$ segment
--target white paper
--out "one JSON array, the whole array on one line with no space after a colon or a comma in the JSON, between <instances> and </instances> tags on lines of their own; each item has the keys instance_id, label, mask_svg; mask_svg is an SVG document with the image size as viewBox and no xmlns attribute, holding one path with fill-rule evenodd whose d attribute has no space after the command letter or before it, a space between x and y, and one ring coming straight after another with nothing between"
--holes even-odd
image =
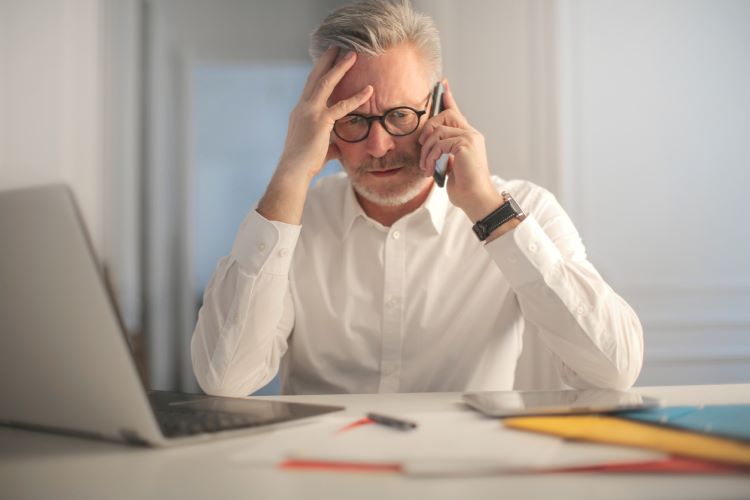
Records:
<instances>
[{"instance_id":1,"label":"white paper","mask_svg":"<svg viewBox=\"0 0 750 500\"><path fill-rule=\"evenodd\" d=\"M565 441L560 438L504 428L499 420L484 418L474 413L460 412L406 414L399 416L419 423L418 429L403 431L376 424L367 424L341 432L321 433L316 439L289 450L287 458L302 460L359 464L401 464L405 473L417 475L475 474L532 471L603 465L645 462L663 459L666 455L662 453L617 446Z\"/></svg>"}]
</instances>

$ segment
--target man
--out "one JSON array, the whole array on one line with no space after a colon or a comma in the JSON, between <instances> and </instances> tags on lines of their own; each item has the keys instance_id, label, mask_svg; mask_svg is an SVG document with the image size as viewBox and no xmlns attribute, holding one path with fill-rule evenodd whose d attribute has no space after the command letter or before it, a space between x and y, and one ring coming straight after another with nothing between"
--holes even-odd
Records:
<instances>
[{"instance_id":1,"label":"man","mask_svg":"<svg viewBox=\"0 0 750 500\"><path fill-rule=\"evenodd\" d=\"M281 367L284 393L345 393L495 390L513 389L515 369L525 338L533 334L552 355L560 379L570 386L626 388L634 383L643 362L642 326L631 308L607 285L586 258L585 249L570 219L549 192L526 181L505 181L490 174L483 139L462 114L448 85L443 100L444 110L430 119L430 98L441 73L439 38L431 19L412 10L408 1L367 0L332 12L314 33L311 50L315 64L291 117L284 150L264 196L242 224L230 255L221 260L207 289L191 346L194 370L201 387L210 394L244 396L267 384ZM331 159L339 159L346 172L310 186L311 180ZM435 161L449 153L447 184L443 189L433 182ZM499 207L509 220L496 220Z\"/></svg>"}]
</instances>

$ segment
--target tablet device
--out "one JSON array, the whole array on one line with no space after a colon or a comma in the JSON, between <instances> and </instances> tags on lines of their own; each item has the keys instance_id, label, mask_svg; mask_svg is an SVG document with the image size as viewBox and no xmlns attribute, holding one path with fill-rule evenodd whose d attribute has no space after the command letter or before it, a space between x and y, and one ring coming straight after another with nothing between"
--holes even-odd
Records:
<instances>
[{"instance_id":1,"label":"tablet device","mask_svg":"<svg viewBox=\"0 0 750 500\"><path fill-rule=\"evenodd\" d=\"M586 389L584 390L535 391L496 391L467 393L463 395L463 401L473 408L490 417L507 417L516 416L580 414L587 413L611 413L623 411L636 410L660 406L659 400L637 394L612 390L600 389Z\"/></svg>"}]
</instances>

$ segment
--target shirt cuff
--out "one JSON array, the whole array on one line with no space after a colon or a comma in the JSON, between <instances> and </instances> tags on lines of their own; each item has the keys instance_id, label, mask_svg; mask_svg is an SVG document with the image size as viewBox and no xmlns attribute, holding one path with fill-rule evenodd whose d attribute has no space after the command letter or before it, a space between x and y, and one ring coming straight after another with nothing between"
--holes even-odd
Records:
<instances>
[{"instance_id":1,"label":"shirt cuff","mask_svg":"<svg viewBox=\"0 0 750 500\"><path fill-rule=\"evenodd\" d=\"M561 269L562 263L562 256L558 249L532 215L528 215L524 221L511 231L485 245L485 248L506 277L513 288L517 288L532 282L541 280L546 281Z\"/></svg>"},{"instance_id":2,"label":"shirt cuff","mask_svg":"<svg viewBox=\"0 0 750 500\"><path fill-rule=\"evenodd\" d=\"M287 275L291 266L291 261L301 230L301 226L288 224L276 221L271 221L265 218L253 209L245 219L240 227L231 251L231 255L240 265L241 271L247 275L256 276L262 271L270 274Z\"/></svg>"}]
</instances>

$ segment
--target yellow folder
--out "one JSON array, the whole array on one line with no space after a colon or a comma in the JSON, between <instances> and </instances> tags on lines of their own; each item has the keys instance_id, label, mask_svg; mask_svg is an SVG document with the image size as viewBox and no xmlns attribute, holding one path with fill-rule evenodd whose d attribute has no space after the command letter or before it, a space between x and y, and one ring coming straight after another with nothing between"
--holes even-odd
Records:
<instances>
[{"instance_id":1,"label":"yellow folder","mask_svg":"<svg viewBox=\"0 0 750 500\"><path fill-rule=\"evenodd\" d=\"M652 449L684 456L745 466L750 466L750 445L729 439L715 437L649 424L644 424L614 417L591 415L579 416L548 416L507 418L503 420L504 425L511 428L549 434L569 439L589 441Z\"/></svg>"}]
</instances>

